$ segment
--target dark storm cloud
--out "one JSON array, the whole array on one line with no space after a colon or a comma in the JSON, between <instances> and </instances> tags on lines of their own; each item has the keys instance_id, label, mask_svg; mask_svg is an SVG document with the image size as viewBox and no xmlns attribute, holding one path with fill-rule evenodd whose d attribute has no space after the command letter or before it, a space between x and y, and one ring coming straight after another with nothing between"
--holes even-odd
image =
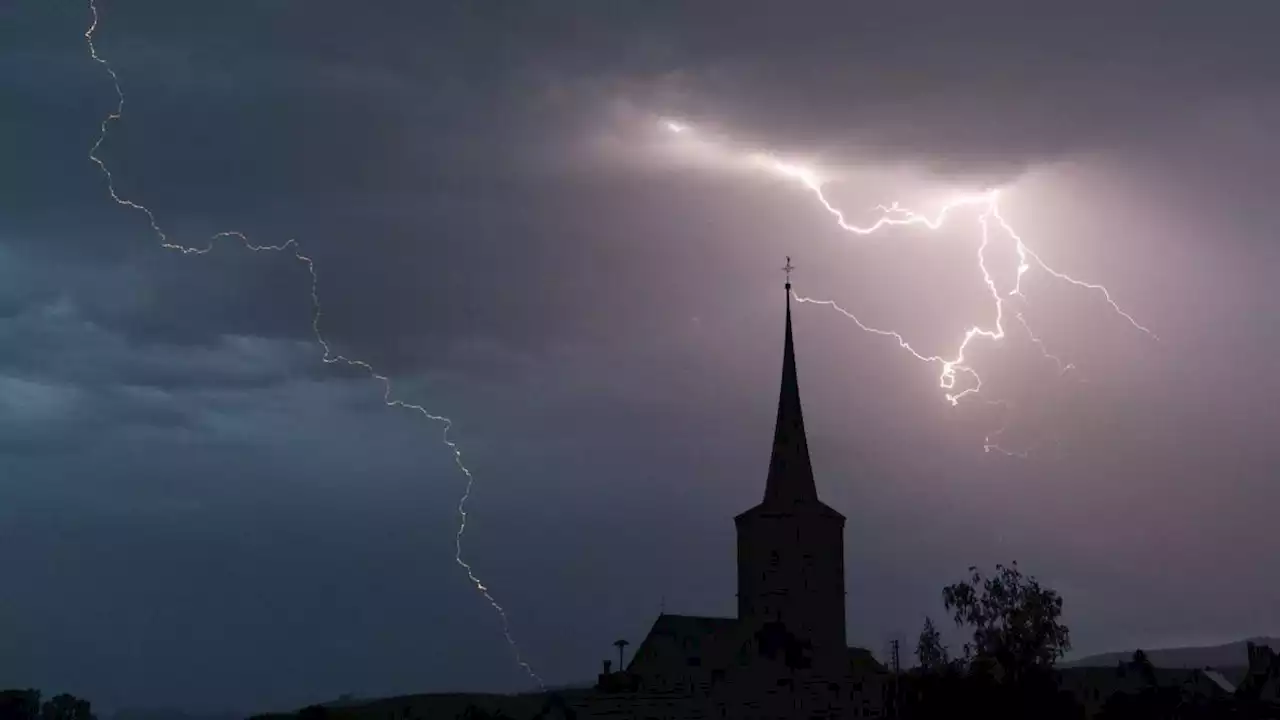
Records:
<instances>
[{"instance_id":1,"label":"dark storm cloud","mask_svg":"<svg viewBox=\"0 0 1280 720\"><path fill-rule=\"evenodd\" d=\"M833 150L846 146L858 155L947 166L1023 165L1087 151L1113 149L1149 138L1149 134L1210 102L1270 87L1277 79L1268 36L1257 30L1275 19L1276 10L1257 3L1237 13L1206 14L1193 3L1131 3L1103 15L1005 2L960 6L929 4L878 9L874 14L847 4L821 3L781 14L761 3L607 5L572 3L538 7L484 5L443 11L429 23L402 22L388 32L386 17L411 16L408 5L356 17L334 7L312 10L280 26L302 38L312 68L349 67L333 81L346 77L381 78L361 84L400 96L402 112L422 123L410 139L410 152L436 147L458 154L457 178L493 162L507 172L524 157L543 169L555 151L537 152L589 131L606 102L624 99L654 113L689 114L755 139ZM314 42L316 28L342 23L345 31L326 42Z\"/></svg>"},{"instance_id":2,"label":"dark storm cloud","mask_svg":"<svg viewBox=\"0 0 1280 720\"><path fill-rule=\"evenodd\" d=\"M145 273L151 266L68 264L0 244L5 274L4 315L0 320L0 383L4 386L0 417L4 445L8 452L55 453L113 441L136 431L159 439L197 432L215 434L210 415L238 393L264 391L325 374L314 342L256 334L242 312L236 334L217 323L217 316L187 312L181 322L200 324L201 332L143 332L167 312L182 315L182 303L168 301L145 286L165 276ZM169 285L173 298L180 298L179 286ZM129 322L150 317L143 326Z\"/></svg>"},{"instance_id":3,"label":"dark storm cloud","mask_svg":"<svg viewBox=\"0 0 1280 720\"><path fill-rule=\"evenodd\" d=\"M138 274L141 268L103 266L95 269L49 266L7 251L5 268L25 282L9 286L6 300L11 309L0 323L5 341L0 363L21 372L42 373L70 382L95 385L149 380L159 387L190 384L215 386L268 384L299 372L318 355L311 343L259 334L227 332L207 314L185 313L186 324L200 324L205 345L184 343L181 332L154 333L145 338L126 320L169 312L180 318L184 309L178 284L160 288L173 291L170 300L145 285L156 277ZM253 330L242 322L240 330Z\"/></svg>"},{"instance_id":4,"label":"dark storm cloud","mask_svg":"<svg viewBox=\"0 0 1280 720\"><path fill-rule=\"evenodd\" d=\"M3 411L0 416L6 443L54 451L76 446L131 427L151 427L163 430L179 430L199 421L199 405L190 401L192 393L266 387L284 380L296 366L297 348L257 338L225 338L219 347L196 348L173 346L132 347L122 339L77 318L73 309L64 304L0 321L0 334L6 347L0 354L0 381L5 385Z\"/></svg>"},{"instance_id":5,"label":"dark storm cloud","mask_svg":"<svg viewBox=\"0 0 1280 720\"><path fill-rule=\"evenodd\" d=\"M333 333L360 348L401 333L433 348L464 332L482 332L520 349L601 327L601 318L633 318L639 312L593 280L637 263L636 246L655 245L664 254L664 233L627 231L638 224L620 197L650 192L623 177L606 178L579 158L568 176L562 168L618 105L691 117L784 149L824 151L836 161L894 160L966 170L992 165L998 180L1037 162L1146 143L1193 114L1272 80L1268 64L1252 62L1269 41L1247 28L1250 18L1220 14L1191 23L1193 8L1164 5L1158 14L1135 5L1108 15L1103 33L1090 15L996 4L959 10L889 9L868 17L853 8L822 7L779 15L720 5L562 6L547 8L454 7L428 19L406 4L359 15L337 6L262 6L247 26L206 7L190 14L159 4L125 9L127 23L104 23L99 42L120 71L131 104L105 149L126 195L144 197L179 241L198 246L219 229L245 229L260 243L297 237L320 261L324 294L344 299L326 310ZM275 333L305 333L297 304L257 302L282 277L275 262L255 259L236 263L243 286L196 311L207 316L237 312L237 301L252 306ZM205 262L159 261L157 294L173 298L171 287L210 281ZM184 311L138 318L140 332L192 334L205 330ZM582 297L613 305L589 321L579 312ZM584 209L618 221L586 227L575 219ZM406 349L395 367L431 360ZM381 309L414 304L420 312L390 315ZM389 254L404 258L394 269L383 261ZM553 186L538 180L559 167ZM322 226L307 219L326 207ZM66 92L54 82L43 93ZM349 272L329 273L340 262Z\"/></svg>"}]
</instances>

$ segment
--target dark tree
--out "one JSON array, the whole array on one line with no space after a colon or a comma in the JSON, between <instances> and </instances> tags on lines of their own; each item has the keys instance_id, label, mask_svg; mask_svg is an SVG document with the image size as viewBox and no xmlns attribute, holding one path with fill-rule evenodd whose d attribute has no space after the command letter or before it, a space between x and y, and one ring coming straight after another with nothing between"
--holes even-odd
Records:
<instances>
[{"instance_id":1,"label":"dark tree","mask_svg":"<svg viewBox=\"0 0 1280 720\"><path fill-rule=\"evenodd\" d=\"M937 672L948 666L950 661L947 649L942 643L940 634L930 617L926 617L924 625L919 637L915 653L920 666L924 671Z\"/></svg>"},{"instance_id":2,"label":"dark tree","mask_svg":"<svg viewBox=\"0 0 1280 720\"><path fill-rule=\"evenodd\" d=\"M41 694L39 690L29 689L21 690L13 689L0 691L0 720L37 720L40 715L40 702Z\"/></svg>"},{"instance_id":3,"label":"dark tree","mask_svg":"<svg viewBox=\"0 0 1280 720\"><path fill-rule=\"evenodd\" d=\"M1063 600L1054 590L1042 586L1035 578L1023 576L1016 565L996 565L996 573L988 578L971 566L969 579L943 588L943 601L958 626L971 628L972 640L964 645L963 659L943 666L946 672L922 672L917 680L916 706L910 717L947 718L973 714L987 718L1078 718L1082 710L1070 692L1062 690L1052 664L1070 648L1068 628L1061 622ZM927 649L933 644L929 626L921 636Z\"/></svg>"},{"instance_id":4,"label":"dark tree","mask_svg":"<svg viewBox=\"0 0 1280 720\"><path fill-rule=\"evenodd\" d=\"M812 659L810 642L797 636L781 622L765 622L755 633L758 650L761 656L781 660L789 670L807 669L811 667Z\"/></svg>"},{"instance_id":5,"label":"dark tree","mask_svg":"<svg viewBox=\"0 0 1280 720\"><path fill-rule=\"evenodd\" d=\"M1047 670L1070 649L1069 630L1061 621L1063 601L1056 591L1041 586L1035 578L1022 575L1014 562L1011 566L996 565L996 575L987 579L974 567L970 567L971 579L944 588L944 603L958 625L973 628L972 645L966 644L966 655L971 655L974 666L1016 683L1026 676Z\"/></svg>"},{"instance_id":6,"label":"dark tree","mask_svg":"<svg viewBox=\"0 0 1280 720\"><path fill-rule=\"evenodd\" d=\"M330 716L327 708L321 705L313 705L303 708L299 713L299 720L325 720Z\"/></svg>"},{"instance_id":7,"label":"dark tree","mask_svg":"<svg viewBox=\"0 0 1280 720\"><path fill-rule=\"evenodd\" d=\"M1144 650L1139 649L1135 651L1129 664L1130 671L1137 673L1147 687L1155 687L1157 684L1154 667Z\"/></svg>"},{"instance_id":8,"label":"dark tree","mask_svg":"<svg viewBox=\"0 0 1280 720\"><path fill-rule=\"evenodd\" d=\"M44 703L41 709L41 720L97 720L91 712L90 702L65 693L56 696Z\"/></svg>"}]
</instances>

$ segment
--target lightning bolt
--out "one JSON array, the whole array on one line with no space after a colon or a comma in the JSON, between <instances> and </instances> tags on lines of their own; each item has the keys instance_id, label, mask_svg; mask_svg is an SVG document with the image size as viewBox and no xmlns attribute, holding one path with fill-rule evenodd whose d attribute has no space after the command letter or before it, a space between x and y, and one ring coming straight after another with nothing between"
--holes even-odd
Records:
<instances>
[{"instance_id":1,"label":"lightning bolt","mask_svg":"<svg viewBox=\"0 0 1280 720\"><path fill-rule=\"evenodd\" d=\"M994 303L995 321L989 329L974 324L965 331L951 356L927 355L917 350L898 332L869 325L835 302L793 295L797 302L827 306L851 320L863 331L892 339L917 360L940 365L939 385L947 402L956 407L965 398L980 393L983 383L981 376L967 361L966 352L976 338L998 343L1006 337L1005 319L1007 298L1022 295L1022 282L1026 273L1036 267L1057 279L1100 294L1113 311L1136 329L1157 341L1159 337L1118 305L1106 287L1074 278L1051 267L1026 244L1000 213L1000 191L996 189L957 197L944 204L935 215L929 216L904 207L898 203L876 206L881 215L870 225L858 225L849 221L844 213L829 200L824 190L826 184L818 168L783 160L773 153L756 151L742 152L697 134L691 126L674 120L662 120L661 127L687 143L697 143L701 147L799 185L811 193L840 229L857 236L867 236L896 227L918 227L933 231L940 230L954 211L964 208L979 208L980 242L977 251L977 265ZM1013 288L1005 293L998 290L986 264L986 251L991 241L991 229L993 225L1014 241L1018 260ZM1075 366L1048 352L1042 339L1035 335L1021 313L1013 313L1027 336L1043 355L1057 363L1060 377ZM1025 456L1024 452L1009 451L995 441L1005 431L1003 427L987 435L983 450ZM960 375L968 377L973 383L961 390L956 387ZM991 403L1007 406L1004 401L987 401Z\"/></svg>"},{"instance_id":2,"label":"lightning bolt","mask_svg":"<svg viewBox=\"0 0 1280 720\"><path fill-rule=\"evenodd\" d=\"M219 240L233 237L248 251L286 253L305 266L310 276L310 295L312 303L311 326L315 340L322 351L321 359L325 364L345 366L358 369L382 386L382 399L385 405L415 412L424 419L442 425L441 440L452 454L455 464L465 478L465 487L457 506L459 521L454 540L456 562L465 572L469 581L494 610L500 619L502 632L519 666L541 689L545 689L544 682L524 658L520 647L514 638L506 610L500 605L463 556L462 541L467 527L468 513L466 506L474 487L475 477L464 461L461 449L448 435L454 423L450 418L432 413L423 406L393 397L392 381L366 361L334 353L321 329L322 307L319 292L319 278L313 258L303 253L296 238L279 245L261 245L252 243L246 235L238 231L224 231L213 235L204 246L194 247L171 242L151 209L140 203L121 197L115 188L113 174L97 153L106 140L111 123L122 121L125 99L119 77L108 61L98 54L94 42L94 36L100 21L96 0L89 0L88 5L93 19L84 35L91 59L102 66L110 77L117 100L116 108L101 121L99 136L90 149L88 157L101 171L111 198L116 204L143 213L162 248L186 255L205 255L212 251Z\"/></svg>"}]
</instances>

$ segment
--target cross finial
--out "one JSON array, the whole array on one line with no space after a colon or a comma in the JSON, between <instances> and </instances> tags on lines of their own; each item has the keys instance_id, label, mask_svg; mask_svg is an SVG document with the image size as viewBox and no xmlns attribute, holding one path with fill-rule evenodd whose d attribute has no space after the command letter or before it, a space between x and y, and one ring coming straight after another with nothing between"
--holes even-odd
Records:
<instances>
[{"instance_id":1,"label":"cross finial","mask_svg":"<svg viewBox=\"0 0 1280 720\"><path fill-rule=\"evenodd\" d=\"M795 269L791 262L791 257L786 255L786 263L782 269L783 269L786 275L786 281L787 289L790 289L790 278L791 272Z\"/></svg>"}]
</instances>

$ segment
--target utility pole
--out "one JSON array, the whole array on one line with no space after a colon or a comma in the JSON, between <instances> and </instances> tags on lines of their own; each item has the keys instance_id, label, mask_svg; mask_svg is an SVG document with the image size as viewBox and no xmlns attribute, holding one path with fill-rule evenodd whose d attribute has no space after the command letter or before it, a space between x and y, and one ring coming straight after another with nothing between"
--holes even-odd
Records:
<instances>
[{"instance_id":1,"label":"utility pole","mask_svg":"<svg viewBox=\"0 0 1280 720\"><path fill-rule=\"evenodd\" d=\"M897 638L891 639L891 663L892 675L890 691L889 706L887 715L892 718L899 718L900 710L900 675L901 671L900 654L900 642Z\"/></svg>"}]
</instances>

